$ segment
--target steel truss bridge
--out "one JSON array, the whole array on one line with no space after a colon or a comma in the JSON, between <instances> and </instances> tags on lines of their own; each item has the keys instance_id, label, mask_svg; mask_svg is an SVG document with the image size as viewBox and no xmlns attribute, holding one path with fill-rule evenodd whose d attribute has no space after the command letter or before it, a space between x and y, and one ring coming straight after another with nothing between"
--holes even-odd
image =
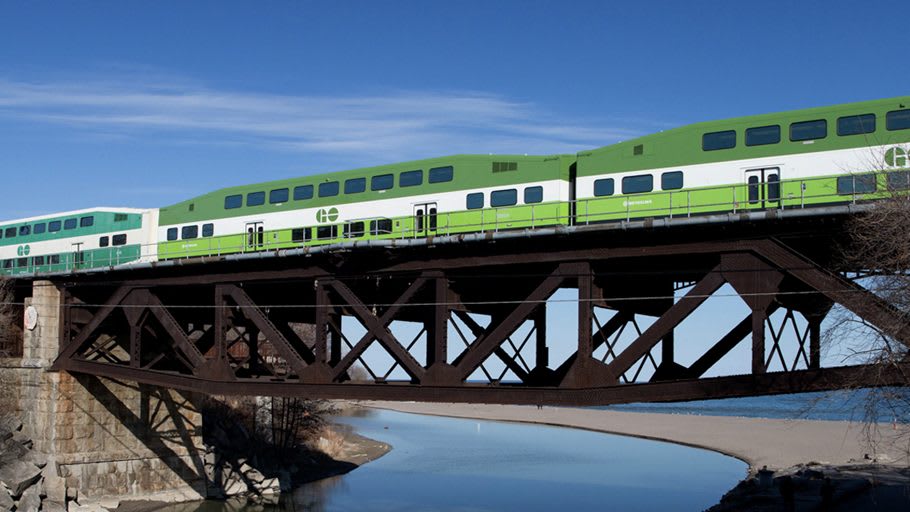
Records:
<instances>
[{"instance_id":1,"label":"steel truss bridge","mask_svg":"<svg viewBox=\"0 0 910 512\"><path fill-rule=\"evenodd\" d=\"M61 352L52 369L220 395L257 395L363 399L574 405L715 398L840 388L869 378L865 366L821 367L821 324L836 303L907 344L910 332L896 311L832 267L846 215L752 218L740 222L630 225L628 230L594 226L568 234L550 232L459 243L436 243L430 238L424 246L326 251L316 254L241 260L188 260L155 268L52 277L51 282L62 291ZM748 314L717 339L680 339L676 328L727 283L748 307ZM565 287L578 292L571 305L573 318L554 340L547 337L547 300ZM703 376L741 342L748 345L750 374L707 378ZM364 353L379 347L389 355L392 366L381 372ZM389 326L395 321L416 322L421 332L406 338ZM683 344L701 355L684 365L676 358L676 349ZM573 353L563 361L551 361L550 352L557 344ZM342 327L343 321L361 324L359 340ZM875 385L888 384L894 376L876 369ZM770 318L778 309L785 313L775 325ZM642 330L643 317L654 321Z\"/></svg>"}]
</instances>

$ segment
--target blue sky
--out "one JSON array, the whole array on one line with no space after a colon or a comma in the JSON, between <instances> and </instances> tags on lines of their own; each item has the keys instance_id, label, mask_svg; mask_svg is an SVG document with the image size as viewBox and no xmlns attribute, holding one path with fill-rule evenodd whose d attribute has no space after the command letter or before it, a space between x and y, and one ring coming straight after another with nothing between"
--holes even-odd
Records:
<instances>
[{"instance_id":1,"label":"blue sky","mask_svg":"<svg viewBox=\"0 0 910 512\"><path fill-rule=\"evenodd\" d=\"M473 1L447 2L389 1L0 2L0 173L4 190L0 220L99 205L147 207L163 206L224 186L456 153L537 153L573 152L692 122L907 94L910 74L906 53L906 2L739 2Z\"/></svg>"}]
</instances>

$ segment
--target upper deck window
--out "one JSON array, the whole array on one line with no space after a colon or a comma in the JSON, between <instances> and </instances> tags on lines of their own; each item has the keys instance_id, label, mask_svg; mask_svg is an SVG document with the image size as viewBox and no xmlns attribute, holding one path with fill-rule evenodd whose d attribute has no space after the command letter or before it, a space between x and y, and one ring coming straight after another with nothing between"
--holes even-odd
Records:
<instances>
[{"instance_id":1,"label":"upper deck window","mask_svg":"<svg viewBox=\"0 0 910 512\"><path fill-rule=\"evenodd\" d=\"M313 198L313 185L302 185L294 188L294 193L293 198L295 201L302 200L307 200Z\"/></svg>"},{"instance_id":2,"label":"upper deck window","mask_svg":"<svg viewBox=\"0 0 910 512\"><path fill-rule=\"evenodd\" d=\"M910 129L910 109L901 110L891 111L886 114L886 126L887 130L892 131L897 130Z\"/></svg>"},{"instance_id":3,"label":"upper deck window","mask_svg":"<svg viewBox=\"0 0 910 512\"><path fill-rule=\"evenodd\" d=\"M76 218L72 218L70 219L66 219L64 222L64 230L69 230L74 229L78 226L77 225L78 220Z\"/></svg>"},{"instance_id":4,"label":"upper deck window","mask_svg":"<svg viewBox=\"0 0 910 512\"><path fill-rule=\"evenodd\" d=\"M875 131L876 125L875 114L862 114L864 115L848 116L838 118L837 123L837 135L844 136L871 133Z\"/></svg>"},{"instance_id":5,"label":"upper deck window","mask_svg":"<svg viewBox=\"0 0 910 512\"><path fill-rule=\"evenodd\" d=\"M4 236L7 238L11 238L17 236L17 229L14 227L10 227L5 229L5 231Z\"/></svg>"},{"instance_id":6,"label":"upper deck window","mask_svg":"<svg viewBox=\"0 0 910 512\"><path fill-rule=\"evenodd\" d=\"M94 222L94 217L92 216L88 216L86 217L82 217L80 220L80 227L89 227L93 226Z\"/></svg>"},{"instance_id":7,"label":"upper deck window","mask_svg":"<svg viewBox=\"0 0 910 512\"><path fill-rule=\"evenodd\" d=\"M339 192L339 182L335 181L326 182L319 184L318 191L320 197L328 197L337 196Z\"/></svg>"},{"instance_id":8,"label":"upper deck window","mask_svg":"<svg viewBox=\"0 0 910 512\"><path fill-rule=\"evenodd\" d=\"M827 137L827 121L823 119L819 120L815 120L793 123L790 126L790 141L803 141L821 139Z\"/></svg>"},{"instance_id":9,"label":"upper deck window","mask_svg":"<svg viewBox=\"0 0 910 512\"><path fill-rule=\"evenodd\" d=\"M59 221L50 221L48 224L48 228L50 232L57 232L61 230L62 223L58 220Z\"/></svg>"},{"instance_id":10,"label":"upper deck window","mask_svg":"<svg viewBox=\"0 0 910 512\"><path fill-rule=\"evenodd\" d=\"M366 187L366 178L355 178L353 179L349 179L345 181L344 190L344 194L350 194L361 193L365 191Z\"/></svg>"},{"instance_id":11,"label":"upper deck window","mask_svg":"<svg viewBox=\"0 0 910 512\"><path fill-rule=\"evenodd\" d=\"M269 192L269 204L275 204L284 203L288 201L289 197L289 188L282 188L280 189L274 189Z\"/></svg>"},{"instance_id":12,"label":"upper deck window","mask_svg":"<svg viewBox=\"0 0 910 512\"><path fill-rule=\"evenodd\" d=\"M725 131L706 133L703 136L702 147L704 151L709 151L734 148L736 145L736 132L732 130Z\"/></svg>"},{"instance_id":13,"label":"upper deck window","mask_svg":"<svg viewBox=\"0 0 910 512\"><path fill-rule=\"evenodd\" d=\"M391 174L385 174L383 175L373 176L371 179L371 191L377 191L391 189L394 185L394 176Z\"/></svg>"},{"instance_id":14,"label":"upper deck window","mask_svg":"<svg viewBox=\"0 0 910 512\"><path fill-rule=\"evenodd\" d=\"M242 207L243 196L239 194L236 195L230 195L225 197L224 202L224 209L233 209Z\"/></svg>"},{"instance_id":15,"label":"upper deck window","mask_svg":"<svg viewBox=\"0 0 910 512\"><path fill-rule=\"evenodd\" d=\"M184 226L181 231L181 239L194 239L198 237L198 226L194 225L189 226Z\"/></svg>"},{"instance_id":16,"label":"upper deck window","mask_svg":"<svg viewBox=\"0 0 910 512\"><path fill-rule=\"evenodd\" d=\"M444 167L431 168L429 171L429 175L428 182L433 183L448 182L453 180L454 174L454 170L452 166L446 166Z\"/></svg>"},{"instance_id":17,"label":"upper deck window","mask_svg":"<svg viewBox=\"0 0 910 512\"><path fill-rule=\"evenodd\" d=\"M46 224L44 223L37 223L39 224L35 224L33 230L34 234L42 234L46 232Z\"/></svg>"},{"instance_id":18,"label":"upper deck window","mask_svg":"<svg viewBox=\"0 0 910 512\"><path fill-rule=\"evenodd\" d=\"M745 138L747 146L754 146L772 144L776 144L780 142L780 125L770 125L768 126L749 128L747 129Z\"/></svg>"},{"instance_id":19,"label":"upper deck window","mask_svg":"<svg viewBox=\"0 0 910 512\"><path fill-rule=\"evenodd\" d=\"M246 206L257 206L265 204L265 191L258 191L258 192L247 193Z\"/></svg>"},{"instance_id":20,"label":"upper deck window","mask_svg":"<svg viewBox=\"0 0 910 512\"><path fill-rule=\"evenodd\" d=\"M411 171L402 172L399 176L399 186L402 187L418 186L422 184L423 180L423 170L413 170Z\"/></svg>"},{"instance_id":21,"label":"upper deck window","mask_svg":"<svg viewBox=\"0 0 910 512\"><path fill-rule=\"evenodd\" d=\"M30 234L31 233L31 229L29 225L24 225L19 228L19 236L26 236Z\"/></svg>"}]
</instances>

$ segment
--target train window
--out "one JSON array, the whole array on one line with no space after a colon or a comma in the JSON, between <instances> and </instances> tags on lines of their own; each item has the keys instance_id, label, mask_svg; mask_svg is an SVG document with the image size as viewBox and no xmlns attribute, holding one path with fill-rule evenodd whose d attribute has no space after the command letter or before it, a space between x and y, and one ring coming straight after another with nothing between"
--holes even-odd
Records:
<instances>
[{"instance_id":1,"label":"train window","mask_svg":"<svg viewBox=\"0 0 910 512\"><path fill-rule=\"evenodd\" d=\"M61 230L61 221L52 221L48 223L48 228L50 232L57 232Z\"/></svg>"},{"instance_id":2,"label":"train window","mask_svg":"<svg viewBox=\"0 0 910 512\"><path fill-rule=\"evenodd\" d=\"M19 258L15 261L17 262L16 264L17 268L22 269L27 269L28 265L28 262L29 258Z\"/></svg>"},{"instance_id":3,"label":"train window","mask_svg":"<svg viewBox=\"0 0 910 512\"><path fill-rule=\"evenodd\" d=\"M610 178L602 179L595 180L594 185L594 195L597 197L606 196L610 196L614 194L614 179Z\"/></svg>"},{"instance_id":4,"label":"train window","mask_svg":"<svg viewBox=\"0 0 910 512\"><path fill-rule=\"evenodd\" d=\"M258 191L258 192L247 193L246 206L256 206L263 205L265 201L265 191Z\"/></svg>"},{"instance_id":5,"label":"train window","mask_svg":"<svg viewBox=\"0 0 910 512\"><path fill-rule=\"evenodd\" d=\"M282 188L280 189L274 189L269 192L269 203L272 204L284 203L288 201L289 197L289 188Z\"/></svg>"},{"instance_id":6,"label":"train window","mask_svg":"<svg viewBox=\"0 0 910 512\"><path fill-rule=\"evenodd\" d=\"M329 239L333 239L337 237L337 226L332 225L330 226L321 226L317 227L317 239L324 240Z\"/></svg>"},{"instance_id":7,"label":"train window","mask_svg":"<svg viewBox=\"0 0 910 512\"><path fill-rule=\"evenodd\" d=\"M93 226L94 222L94 217L92 216L86 216L88 217L84 217L80 218L80 227L89 227Z\"/></svg>"},{"instance_id":8,"label":"train window","mask_svg":"<svg viewBox=\"0 0 910 512\"><path fill-rule=\"evenodd\" d=\"M112 245L115 246L119 246L126 245L127 241L127 235L125 234L116 234L118 235L113 235L112 240Z\"/></svg>"},{"instance_id":9,"label":"train window","mask_svg":"<svg viewBox=\"0 0 910 512\"><path fill-rule=\"evenodd\" d=\"M767 197L768 201L780 201L780 192L781 188L779 175L776 173L771 173L766 175L767 191Z\"/></svg>"},{"instance_id":10,"label":"train window","mask_svg":"<svg viewBox=\"0 0 910 512\"><path fill-rule=\"evenodd\" d=\"M517 203L517 189L507 189L503 190L493 191L490 195L490 201L491 207L500 207L516 205Z\"/></svg>"},{"instance_id":11,"label":"train window","mask_svg":"<svg viewBox=\"0 0 910 512\"><path fill-rule=\"evenodd\" d=\"M745 133L745 141L747 146L754 146L772 144L776 144L780 142L780 125L771 125L762 127L748 128Z\"/></svg>"},{"instance_id":12,"label":"train window","mask_svg":"<svg viewBox=\"0 0 910 512\"><path fill-rule=\"evenodd\" d=\"M64 230L68 230L75 229L77 226L77 219L73 218L71 219L66 219L63 224Z\"/></svg>"},{"instance_id":13,"label":"train window","mask_svg":"<svg viewBox=\"0 0 910 512\"><path fill-rule=\"evenodd\" d=\"M471 209L479 209L484 207L484 193L471 193L466 195L466 208L470 210Z\"/></svg>"},{"instance_id":14,"label":"train window","mask_svg":"<svg viewBox=\"0 0 910 512\"><path fill-rule=\"evenodd\" d=\"M126 214L120 213L116 213L114 216L114 222L122 222L128 220L128 215Z\"/></svg>"},{"instance_id":15,"label":"train window","mask_svg":"<svg viewBox=\"0 0 910 512\"><path fill-rule=\"evenodd\" d=\"M26 236L30 234L31 232L31 227L27 225L19 227L19 236Z\"/></svg>"},{"instance_id":16,"label":"train window","mask_svg":"<svg viewBox=\"0 0 910 512\"><path fill-rule=\"evenodd\" d=\"M344 238L351 238L363 236L364 232L364 221L358 221L356 222L351 222L344 225L343 234Z\"/></svg>"},{"instance_id":17,"label":"train window","mask_svg":"<svg viewBox=\"0 0 910 512\"><path fill-rule=\"evenodd\" d=\"M294 201L311 199L313 196L313 185L302 185L294 188L294 193L293 197Z\"/></svg>"},{"instance_id":18,"label":"train window","mask_svg":"<svg viewBox=\"0 0 910 512\"><path fill-rule=\"evenodd\" d=\"M370 233L373 235L388 234L392 233L392 221L389 219L378 219L370 222Z\"/></svg>"},{"instance_id":19,"label":"train window","mask_svg":"<svg viewBox=\"0 0 910 512\"><path fill-rule=\"evenodd\" d=\"M224 202L224 209L233 209L240 208L242 205L243 196L240 194L235 195L230 195L225 197Z\"/></svg>"},{"instance_id":20,"label":"train window","mask_svg":"<svg viewBox=\"0 0 910 512\"><path fill-rule=\"evenodd\" d=\"M629 176L622 178L622 194L629 194L649 192L653 190L653 176L649 174L647 175Z\"/></svg>"},{"instance_id":21,"label":"train window","mask_svg":"<svg viewBox=\"0 0 910 512\"><path fill-rule=\"evenodd\" d=\"M169 228L167 231L166 237L168 241L174 241L178 239L178 229L176 228Z\"/></svg>"},{"instance_id":22,"label":"train window","mask_svg":"<svg viewBox=\"0 0 910 512\"><path fill-rule=\"evenodd\" d=\"M910 109L903 110L891 111L886 114L886 127L888 131L910 129Z\"/></svg>"},{"instance_id":23,"label":"train window","mask_svg":"<svg viewBox=\"0 0 910 512\"><path fill-rule=\"evenodd\" d=\"M39 223L34 225L33 229L33 233L36 234L42 234L46 232L46 224L44 223Z\"/></svg>"},{"instance_id":24,"label":"train window","mask_svg":"<svg viewBox=\"0 0 910 512\"><path fill-rule=\"evenodd\" d=\"M189 226L184 226L181 231L181 239L194 239L198 237L198 226L194 225Z\"/></svg>"},{"instance_id":25,"label":"train window","mask_svg":"<svg viewBox=\"0 0 910 512\"><path fill-rule=\"evenodd\" d=\"M837 194L861 194L875 192L876 188L876 176L873 174L866 174L864 175L855 175L839 177L837 180Z\"/></svg>"},{"instance_id":26,"label":"train window","mask_svg":"<svg viewBox=\"0 0 910 512\"><path fill-rule=\"evenodd\" d=\"M304 242L304 232L306 228L293 228L291 234L292 242L297 243Z\"/></svg>"},{"instance_id":27,"label":"train window","mask_svg":"<svg viewBox=\"0 0 910 512\"><path fill-rule=\"evenodd\" d=\"M50 264L59 264L60 262L60 256L58 255L50 255L48 259Z\"/></svg>"},{"instance_id":28,"label":"train window","mask_svg":"<svg viewBox=\"0 0 910 512\"><path fill-rule=\"evenodd\" d=\"M213 223L207 223L202 225L202 236L205 237L212 237L214 234L214 227Z\"/></svg>"},{"instance_id":29,"label":"train window","mask_svg":"<svg viewBox=\"0 0 910 512\"><path fill-rule=\"evenodd\" d=\"M391 174L381 175L371 177L371 190L375 191L391 189L394 184L394 176Z\"/></svg>"},{"instance_id":30,"label":"train window","mask_svg":"<svg viewBox=\"0 0 910 512\"><path fill-rule=\"evenodd\" d=\"M43 256L36 256L33 258L33 262L36 266L45 264L45 257Z\"/></svg>"},{"instance_id":31,"label":"train window","mask_svg":"<svg viewBox=\"0 0 910 512\"><path fill-rule=\"evenodd\" d=\"M528 187L524 189L524 203L527 204L538 203L542 202L543 198L543 186L535 186L533 187Z\"/></svg>"},{"instance_id":32,"label":"train window","mask_svg":"<svg viewBox=\"0 0 910 512\"><path fill-rule=\"evenodd\" d=\"M891 172L887 174L887 181L889 190L902 190L910 188L910 171L900 171L896 172Z\"/></svg>"},{"instance_id":33,"label":"train window","mask_svg":"<svg viewBox=\"0 0 910 512\"><path fill-rule=\"evenodd\" d=\"M661 178L661 190L674 190L683 188L683 171L674 171L670 172L662 173Z\"/></svg>"},{"instance_id":34,"label":"train window","mask_svg":"<svg viewBox=\"0 0 910 512\"><path fill-rule=\"evenodd\" d=\"M366 187L366 178L355 178L346 180L344 186L344 194L350 194L361 193L365 191Z\"/></svg>"},{"instance_id":35,"label":"train window","mask_svg":"<svg viewBox=\"0 0 910 512\"><path fill-rule=\"evenodd\" d=\"M837 134L840 136L854 135L874 132L876 128L875 114L862 114L864 115L848 116L838 118L837 123Z\"/></svg>"},{"instance_id":36,"label":"train window","mask_svg":"<svg viewBox=\"0 0 910 512\"><path fill-rule=\"evenodd\" d=\"M11 269L13 265L13 260L9 259L7 259L3 261L3 268L6 269Z\"/></svg>"},{"instance_id":37,"label":"train window","mask_svg":"<svg viewBox=\"0 0 910 512\"><path fill-rule=\"evenodd\" d=\"M103 236L99 238L99 247L108 247L110 243L110 240L108 236Z\"/></svg>"},{"instance_id":38,"label":"train window","mask_svg":"<svg viewBox=\"0 0 910 512\"><path fill-rule=\"evenodd\" d=\"M337 196L339 192L339 182L335 181L326 182L319 184L318 191L320 197L326 197Z\"/></svg>"},{"instance_id":39,"label":"train window","mask_svg":"<svg viewBox=\"0 0 910 512\"><path fill-rule=\"evenodd\" d=\"M827 137L827 121L823 119L793 123L790 126L790 134L789 139L794 142L821 139Z\"/></svg>"},{"instance_id":40,"label":"train window","mask_svg":"<svg viewBox=\"0 0 910 512\"><path fill-rule=\"evenodd\" d=\"M17 230L15 227L5 228L5 237L7 238L11 238L16 236L17 234Z\"/></svg>"},{"instance_id":41,"label":"train window","mask_svg":"<svg viewBox=\"0 0 910 512\"><path fill-rule=\"evenodd\" d=\"M454 170L452 166L444 166L446 167L430 168L428 176L428 182L433 183L448 182L453 180L454 174Z\"/></svg>"},{"instance_id":42,"label":"train window","mask_svg":"<svg viewBox=\"0 0 910 512\"><path fill-rule=\"evenodd\" d=\"M417 186L422 184L423 178L423 170L413 170L411 171L402 172L399 176L399 186L404 187Z\"/></svg>"},{"instance_id":43,"label":"train window","mask_svg":"<svg viewBox=\"0 0 910 512\"><path fill-rule=\"evenodd\" d=\"M703 151L710 151L734 148L736 145L736 132L733 130L723 131L707 133L703 134L702 147Z\"/></svg>"}]
</instances>

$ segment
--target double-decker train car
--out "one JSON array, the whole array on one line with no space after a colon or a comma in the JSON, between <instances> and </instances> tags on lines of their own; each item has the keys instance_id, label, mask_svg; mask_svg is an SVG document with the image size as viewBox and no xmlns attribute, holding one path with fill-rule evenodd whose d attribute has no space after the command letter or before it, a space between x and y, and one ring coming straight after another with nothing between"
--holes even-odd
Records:
<instances>
[{"instance_id":1,"label":"double-decker train car","mask_svg":"<svg viewBox=\"0 0 910 512\"><path fill-rule=\"evenodd\" d=\"M457 155L222 189L157 210L101 208L0 223L0 275L12 275L77 271L175 259L327 246L357 246L397 239L413 239L661 218L775 209L809 208L821 216L827 207L878 199L910 188L910 96L695 124L572 155L534 156L498 155Z\"/></svg>"},{"instance_id":2,"label":"double-decker train car","mask_svg":"<svg viewBox=\"0 0 910 512\"><path fill-rule=\"evenodd\" d=\"M12 222L0 223L0 275L12 275L63 272L112 267L133 262L155 260L154 245L149 243L155 239L155 227L157 223L157 211L122 208L96 208L16 220Z\"/></svg>"},{"instance_id":3,"label":"double-decker train car","mask_svg":"<svg viewBox=\"0 0 910 512\"><path fill-rule=\"evenodd\" d=\"M695 124L578 154L576 186L577 196L577 224L651 217L666 217L760 209L802 208L871 199L893 190L907 189L909 185L906 152L910 136L910 97L905 97Z\"/></svg>"},{"instance_id":4,"label":"double-decker train car","mask_svg":"<svg viewBox=\"0 0 910 512\"><path fill-rule=\"evenodd\" d=\"M542 227L569 223L570 185L570 167L574 162L573 155L539 156L497 156L459 155L223 189L160 209L158 258L162 260L205 255L214 255L363 241L425 237L496 230Z\"/></svg>"}]
</instances>

